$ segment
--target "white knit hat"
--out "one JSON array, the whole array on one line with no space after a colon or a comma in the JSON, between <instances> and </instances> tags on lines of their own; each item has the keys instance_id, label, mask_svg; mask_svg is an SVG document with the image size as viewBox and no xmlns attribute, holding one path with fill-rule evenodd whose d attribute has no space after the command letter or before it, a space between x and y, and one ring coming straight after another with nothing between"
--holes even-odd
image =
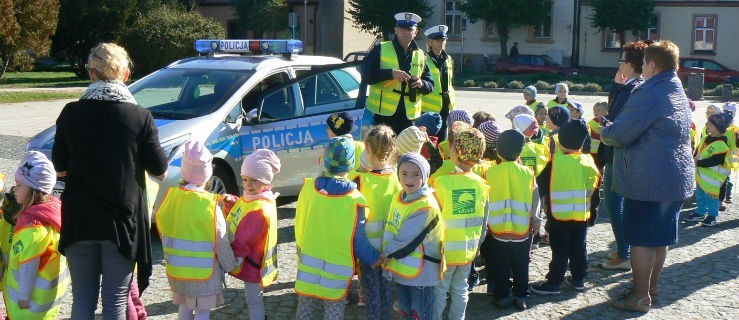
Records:
<instances>
[{"instance_id":1,"label":"white knit hat","mask_svg":"<svg viewBox=\"0 0 739 320\"><path fill-rule=\"evenodd\" d=\"M422 131L418 127L414 126L410 126L402 131L397 137L397 144L398 154L402 155L409 152L419 152L423 146L424 142L426 141L426 137Z\"/></svg>"},{"instance_id":2,"label":"white knit hat","mask_svg":"<svg viewBox=\"0 0 739 320\"><path fill-rule=\"evenodd\" d=\"M28 186L33 189L38 190L46 194L51 194L53 188L56 183L56 173L52 163L43 153L36 151L30 151L25 153L15 173L15 179Z\"/></svg>"},{"instance_id":3,"label":"white knit hat","mask_svg":"<svg viewBox=\"0 0 739 320\"><path fill-rule=\"evenodd\" d=\"M279 173L281 168L281 163L279 158L271 150L265 149L257 149L255 152L247 156L241 166L241 175L249 177L258 180L267 184L271 184L275 173Z\"/></svg>"},{"instance_id":4,"label":"white knit hat","mask_svg":"<svg viewBox=\"0 0 739 320\"><path fill-rule=\"evenodd\" d=\"M183 180L189 183L200 186L205 184L210 178L213 172L212 163L213 156L200 141L188 141L185 145L185 149L182 162L181 173Z\"/></svg>"},{"instance_id":5,"label":"white knit hat","mask_svg":"<svg viewBox=\"0 0 739 320\"><path fill-rule=\"evenodd\" d=\"M520 132L529 137L534 135L538 129L538 123L534 117L528 114L521 114L516 116L512 120L514 129L516 129Z\"/></svg>"}]
</instances>

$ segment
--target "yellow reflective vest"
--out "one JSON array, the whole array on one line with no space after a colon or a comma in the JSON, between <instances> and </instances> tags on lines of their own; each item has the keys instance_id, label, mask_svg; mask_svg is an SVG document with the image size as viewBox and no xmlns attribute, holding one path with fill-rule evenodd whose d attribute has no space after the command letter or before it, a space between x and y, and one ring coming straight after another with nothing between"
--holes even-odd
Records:
<instances>
[{"instance_id":1,"label":"yellow reflective vest","mask_svg":"<svg viewBox=\"0 0 739 320\"><path fill-rule=\"evenodd\" d=\"M50 226L33 225L15 230L12 241L13 245L9 255L8 265L4 275L3 287L5 302L9 319L42 319L46 320L56 319L60 308L60 304L69 284L69 274L65 257L57 250L60 236L59 232ZM30 309L20 309L17 304L19 297L19 285L15 277L20 269L21 265L38 257L40 263L36 281L29 299Z\"/></svg>"},{"instance_id":2,"label":"yellow reflective vest","mask_svg":"<svg viewBox=\"0 0 739 320\"><path fill-rule=\"evenodd\" d=\"M476 256L485 221L485 213L490 189L485 180L471 172L463 172L439 177L436 182L435 194L439 203L444 224L444 254L447 265L466 265L472 262Z\"/></svg>"},{"instance_id":3,"label":"yellow reflective vest","mask_svg":"<svg viewBox=\"0 0 739 320\"><path fill-rule=\"evenodd\" d=\"M451 155L450 150L450 148L449 139L443 141L438 144L438 149L440 153L442 160L449 160Z\"/></svg>"},{"instance_id":4,"label":"yellow reflective vest","mask_svg":"<svg viewBox=\"0 0 739 320\"><path fill-rule=\"evenodd\" d=\"M597 187L598 183L599 172L592 158L589 154L582 154L578 152L569 154L557 154L553 156L551 167L550 195L549 193L551 215L558 221L587 221L590 217L590 196L593 190Z\"/></svg>"},{"instance_id":5,"label":"yellow reflective vest","mask_svg":"<svg viewBox=\"0 0 739 320\"><path fill-rule=\"evenodd\" d=\"M699 187L705 192L717 199L721 186L731 171L724 165L709 167L697 167L696 177L696 181ZM697 160L700 160L712 157L714 155L729 152L729 147L725 142L720 140L712 142L708 144L704 143L707 136L704 136L698 148L698 156ZM728 159L729 154L725 155Z\"/></svg>"},{"instance_id":6,"label":"yellow reflective vest","mask_svg":"<svg viewBox=\"0 0 739 320\"><path fill-rule=\"evenodd\" d=\"M395 113L401 99L404 99L405 110L407 118L411 120L418 118L420 116L422 107L422 98L419 91L414 102L410 101L406 93L401 95L402 83L392 79L369 85L369 94L366 101L366 108L373 113L385 116L390 116ZM400 69L396 52L394 47L392 41L380 42L380 69ZM423 72L426 62L426 55L421 49L412 50L412 58L410 70L407 72L412 76L420 76Z\"/></svg>"},{"instance_id":7,"label":"yellow reflective vest","mask_svg":"<svg viewBox=\"0 0 739 320\"><path fill-rule=\"evenodd\" d=\"M263 258L259 266L262 286L266 287L273 283L277 276L277 212L275 200L260 199L247 201L240 197L234 205L228 215L226 219L230 232L235 235L241 222L247 215L252 214L262 215L267 223L267 238L263 250ZM251 262L245 261L234 270L228 273L234 276L240 275L243 269L243 264Z\"/></svg>"},{"instance_id":8,"label":"yellow reflective vest","mask_svg":"<svg viewBox=\"0 0 739 320\"><path fill-rule=\"evenodd\" d=\"M485 180L487 176L487 172L488 172L490 168L496 165L496 162L491 160L483 160L483 161L475 165L471 168L471 172L475 173L476 174L484 180Z\"/></svg>"},{"instance_id":9,"label":"yellow reflective vest","mask_svg":"<svg viewBox=\"0 0 739 320\"><path fill-rule=\"evenodd\" d=\"M301 295L331 301L337 301L343 299L346 295L355 271L354 267L353 240L358 219L357 212L359 206L366 208L366 199L355 189L344 195L327 195L316 190L314 179L306 178L300 193L296 207L295 227L296 243L298 250L298 271L295 283L295 292Z\"/></svg>"},{"instance_id":10,"label":"yellow reflective vest","mask_svg":"<svg viewBox=\"0 0 739 320\"><path fill-rule=\"evenodd\" d=\"M592 119L587 123L590 130L591 142L591 146L590 144L591 150L590 154L596 154L598 153L598 149L601 141L600 138L601 129L600 122L595 119Z\"/></svg>"},{"instance_id":11,"label":"yellow reflective vest","mask_svg":"<svg viewBox=\"0 0 739 320\"><path fill-rule=\"evenodd\" d=\"M210 279L215 269L216 261L217 236L216 229L216 212L218 195L203 191L188 190L178 187L170 187L167 192L155 216L156 221L162 243L167 276L173 279L192 281L204 281Z\"/></svg>"},{"instance_id":12,"label":"yellow reflective vest","mask_svg":"<svg viewBox=\"0 0 739 320\"><path fill-rule=\"evenodd\" d=\"M566 108L567 108L568 103L567 99L564 103L558 103L556 99L557 98L550 100L547 104L547 109L551 109L553 107L560 106Z\"/></svg>"},{"instance_id":13,"label":"yellow reflective vest","mask_svg":"<svg viewBox=\"0 0 739 320\"><path fill-rule=\"evenodd\" d=\"M0 261L0 267L2 271L0 273L0 286L3 284L2 276L7 269L7 264L9 260L10 249L11 249L14 230L14 226L8 223L2 216L4 213L0 209L0 250L2 254L2 261Z\"/></svg>"},{"instance_id":14,"label":"yellow reflective vest","mask_svg":"<svg viewBox=\"0 0 739 320\"><path fill-rule=\"evenodd\" d=\"M546 165L550 157L549 149L546 145L533 142L534 141L527 141L520 155L520 159L522 164L532 169L537 176L539 175Z\"/></svg>"},{"instance_id":15,"label":"yellow reflective vest","mask_svg":"<svg viewBox=\"0 0 739 320\"><path fill-rule=\"evenodd\" d=\"M434 81L434 90L429 95L425 95L422 100L422 112L434 112L438 113L442 111L443 105L442 80L440 68L433 61L433 59L428 59L431 61L428 65L432 78ZM454 110L455 102L455 91L452 85L452 79L454 71L454 63L450 55L447 54L446 63L445 63L447 71L447 86L448 90L447 94L449 98L449 111Z\"/></svg>"},{"instance_id":16,"label":"yellow reflective vest","mask_svg":"<svg viewBox=\"0 0 739 320\"><path fill-rule=\"evenodd\" d=\"M393 198L383 237L383 247L398 234L399 234L403 224L410 215L419 210L428 210L429 212L427 219L424 223L429 226L435 222L435 226L431 229L422 243L418 246L408 255L399 259L392 258L383 266L383 270L387 270L401 277L409 279L415 279L421 274L424 265L427 259L424 250L424 245L440 245L440 251L443 255L443 241L440 243L426 243L426 239L443 239L443 222L438 203L434 198L427 196L423 196L410 202L405 202L401 199L403 191ZM440 270L439 279L447 268L443 257L440 260Z\"/></svg>"},{"instance_id":17,"label":"yellow reflective vest","mask_svg":"<svg viewBox=\"0 0 739 320\"><path fill-rule=\"evenodd\" d=\"M494 235L510 234L520 236L528 235L530 230L531 212L531 206L535 182L535 176L532 170L526 166L514 161L506 161L490 169L487 180L490 187L488 226L489 231Z\"/></svg>"},{"instance_id":18,"label":"yellow reflective vest","mask_svg":"<svg viewBox=\"0 0 739 320\"><path fill-rule=\"evenodd\" d=\"M392 200L394 196L403 190L396 173L382 173L365 172L354 174L350 179L354 181L357 185L357 189L365 198L370 211L369 215L366 219L365 230L369 241L375 249L381 250L382 240L385 225Z\"/></svg>"},{"instance_id":19,"label":"yellow reflective vest","mask_svg":"<svg viewBox=\"0 0 739 320\"><path fill-rule=\"evenodd\" d=\"M737 147L737 132L739 132L739 127L738 129L736 125L732 124L727 128L725 135L727 138L727 144L729 149L729 153L726 160L726 167L732 170L739 169L739 150Z\"/></svg>"}]
</instances>

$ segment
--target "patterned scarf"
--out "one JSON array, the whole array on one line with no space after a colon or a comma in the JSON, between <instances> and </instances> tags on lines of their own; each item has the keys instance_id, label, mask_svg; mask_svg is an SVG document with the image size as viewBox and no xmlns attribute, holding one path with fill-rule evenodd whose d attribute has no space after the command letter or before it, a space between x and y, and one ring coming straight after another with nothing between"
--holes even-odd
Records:
<instances>
[{"instance_id":1,"label":"patterned scarf","mask_svg":"<svg viewBox=\"0 0 739 320\"><path fill-rule=\"evenodd\" d=\"M86 91L80 99L127 102L135 104L137 103L134 97L130 92L127 86L121 80L98 80L89 85Z\"/></svg>"}]
</instances>

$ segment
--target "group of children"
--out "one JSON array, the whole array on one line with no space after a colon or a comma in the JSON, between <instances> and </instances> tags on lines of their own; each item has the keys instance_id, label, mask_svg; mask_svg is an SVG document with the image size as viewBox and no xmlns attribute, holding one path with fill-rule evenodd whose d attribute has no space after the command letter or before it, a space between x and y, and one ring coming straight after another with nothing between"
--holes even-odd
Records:
<instances>
[{"instance_id":1,"label":"group of children","mask_svg":"<svg viewBox=\"0 0 739 320\"><path fill-rule=\"evenodd\" d=\"M587 268L586 229L594 224L595 210L590 198L597 197L600 164L597 155L601 117L609 112L605 102L593 105L595 118L587 123L582 118L583 106L561 95L557 97L548 107L536 101L536 90L532 85L524 90L526 105L513 108L506 116L514 129L502 131L491 114L452 110L447 119L447 140L437 141L442 119L437 113L426 113L398 135L385 125L371 126L360 143L352 138L353 118L346 113L331 114L326 121L330 139L321 160L324 172L316 178L306 178L296 205L295 232L298 259L295 291L299 296L296 319L313 319L322 307L324 319L342 319L353 276L359 274L361 294L369 319L389 319L394 308L407 319L440 319L450 296L449 319L464 319L470 281L478 251L484 260L490 294L496 307L525 310L529 293L558 294L563 283L584 291ZM243 196L215 195L205 190L212 174L213 155L198 141L190 141L184 145L181 186L169 189L155 215L174 303L179 305L179 319L209 319L211 310L223 303L224 272L243 281L250 319L266 319L262 291L277 279L277 195L270 187L282 164L271 150L260 149L245 157L241 169ZM57 178L52 164L42 153L27 152L15 174L15 188L5 195L0 222L2 288L8 315L17 319L55 318L69 281L64 257L57 251L61 224L60 201L50 195ZM719 194L730 194L729 170L739 166L736 127L732 124L737 105L728 103L723 109L709 105L708 122L695 148L698 209L686 219L714 226L721 202ZM545 282L529 285L530 252L539 235L543 218L552 254Z\"/></svg>"}]
</instances>

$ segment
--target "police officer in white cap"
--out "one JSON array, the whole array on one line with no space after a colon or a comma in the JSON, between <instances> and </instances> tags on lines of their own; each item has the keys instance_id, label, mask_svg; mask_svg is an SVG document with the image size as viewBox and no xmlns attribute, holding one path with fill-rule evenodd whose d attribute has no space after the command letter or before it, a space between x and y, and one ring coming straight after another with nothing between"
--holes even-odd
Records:
<instances>
[{"instance_id":1,"label":"police officer in white cap","mask_svg":"<svg viewBox=\"0 0 739 320\"><path fill-rule=\"evenodd\" d=\"M450 111L454 109L455 101L455 93L452 84L452 79L454 63L451 57L445 50L448 27L445 25L438 25L427 29L424 33L428 39L427 42L428 51L427 55L429 58L427 63L434 81L434 89L430 95L424 97L422 104L422 112L436 112L440 114L442 118L442 127L439 132L438 136L440 142L446 139L446 135L447 131L446 124L447 117Z\"/></svg>"},{"instance_id":2,"label":"police officer in white cap","mask_svg":"<svg viewBox=\"0 0 739 320\"><path fill-rule=\"evenodd\" d=\"M394 29L395 37L392 41L381 42L371 50L366 59L364 72L370 88L366 103L367 111L374 113L374 124L385 124L391 127L397 134L412 125L412 121L421 115L422 102L421 95L426 95L432 92L434 85L427 63L427 56L418 46L414 39L418 32L418 27L421 17L413 13L403 12L395 15L396 25Z\"/></svg>"}]
</instances>

